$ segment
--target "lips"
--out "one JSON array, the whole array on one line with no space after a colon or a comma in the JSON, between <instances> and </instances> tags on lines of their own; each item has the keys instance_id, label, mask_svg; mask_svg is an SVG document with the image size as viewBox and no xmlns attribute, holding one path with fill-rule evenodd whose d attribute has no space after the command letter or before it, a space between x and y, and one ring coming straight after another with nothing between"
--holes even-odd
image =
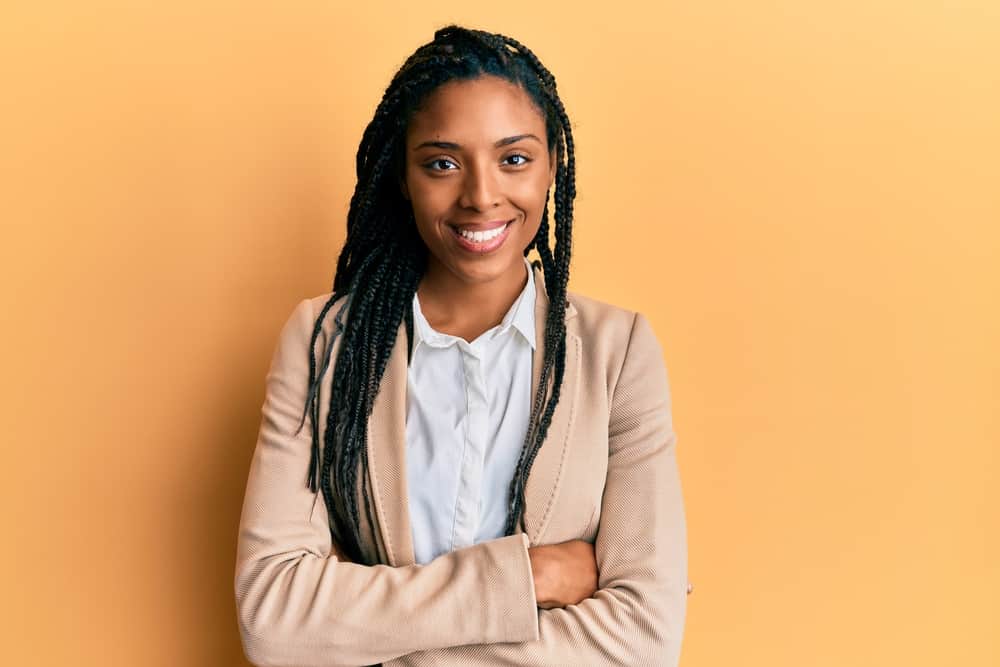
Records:
<instances>
[{"instance_id":1,"label":"lips","mask_svg":"<svg viewBox=\"0 0 1000 667\"><path fill-rule=\"evenodd\" d=\"M502 223L493 227L494 230L500 227L504 229L496 237L488 240L477 242L465 237L459 232L457 227L450 225L451 234L459 247L468 252L479 255L487 254L491 253L501 247L510 235L514 220L510 220L510 224Z\"/></svg>"}]
</instances>

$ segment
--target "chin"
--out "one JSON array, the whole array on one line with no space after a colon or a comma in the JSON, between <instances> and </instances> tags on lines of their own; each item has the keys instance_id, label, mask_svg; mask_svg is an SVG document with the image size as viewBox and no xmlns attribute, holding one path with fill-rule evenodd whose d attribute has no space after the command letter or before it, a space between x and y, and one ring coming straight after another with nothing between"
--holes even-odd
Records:
<instances>
[{"instance_id":1,"label":"chin","mask_svg":"<svg viewBox=\"0 0 1000 667\"><path fill-rule=\"evenodd\" d=\"M471 260L460 261L452 265L452 271L466 283L489 283L501 277L512 269L508 262L499 258L490 258L492 259Z\"/></svg>"}]
</instances>

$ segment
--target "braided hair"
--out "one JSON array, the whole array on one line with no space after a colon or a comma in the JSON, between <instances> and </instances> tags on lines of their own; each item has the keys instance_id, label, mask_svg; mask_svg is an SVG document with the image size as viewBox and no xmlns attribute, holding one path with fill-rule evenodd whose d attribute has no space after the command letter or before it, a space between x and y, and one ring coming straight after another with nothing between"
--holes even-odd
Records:
<instances>
[{"instance_id":1,"label":"braided hair","mask_svg":"<svg viewBox=\"0 0 1000 667\"><path fill-rule=\"evenodd\" d=\"M417 231L412 206L397 187L405 166L405 141L407 124L429 94L445 82L495 75L522 87L545 118L548 149L557 162L555 197L555 249L549 248L548 191L539 229L524 254L535 248L541 259L531 263L542 269L549 305L545 323L544 360L523 446L509 490L505 535L512 535L523 518L525 484L559 399L565 364L565 329L575 178L574 148L570 123L556 89L556 79L527 47L507 36L451 25L437 30L432 41L416 49L392 79L363 134L356 158L357 181L347 217L347 238L338 259L332 294L321 311L311 337L309 391L299 430L310 413L313 427L308 483L311 491L322 490L333 540L353 562L363 562L356 482L360 473L366 520L375 531L368 489L367 422L402 321L412 342L412 300L428 263L428 249ZM331 384L330 406L320 451L318 392L336 337L342 337ZM317 373L315 344L331 306L346 295L334 318L334 330ZM334 500L339 498L345 507L341 512Z\"/></svg>"}]
</instances>

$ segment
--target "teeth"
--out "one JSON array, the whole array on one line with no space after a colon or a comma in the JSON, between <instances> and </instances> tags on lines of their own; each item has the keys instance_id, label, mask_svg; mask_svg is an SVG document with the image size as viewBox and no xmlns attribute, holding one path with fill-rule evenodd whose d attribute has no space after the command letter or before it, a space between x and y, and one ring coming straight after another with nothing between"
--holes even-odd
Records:
<instances>
[{"instance_id":1,"label":"teeth","mask_svg":"<svg viewBox=\"0 0 1000 667\"><path fill-rule=\"evenodd\" d=\"M474 232L469 232L460 230L459 233L464 237L475 242L480 243L493 239L503 233L507 226L506 224L495 229L484 232L480 231Z\"/></svg>"}]
</instances>

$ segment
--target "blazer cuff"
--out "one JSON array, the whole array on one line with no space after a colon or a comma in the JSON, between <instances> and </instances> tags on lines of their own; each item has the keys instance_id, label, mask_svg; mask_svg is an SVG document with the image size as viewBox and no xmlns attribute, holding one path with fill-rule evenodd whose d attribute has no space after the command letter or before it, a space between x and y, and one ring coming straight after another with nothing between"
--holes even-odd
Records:
<instances>
[{"instance_id":1,"label":"blazer cuff","mask_svg":"<svg viewBox=\"0 0 1000 667\"><path fill-rule=\"evenodd\" d=\"M500 576L492 581L495 599L482 602L503 615L503 627L505 628L506 642L517 642L534 641L540 638L537 602L528 548L530 544L527 534L523 532L493 540L495 564L499 566Z\"/></svg>"}]
</instances>

